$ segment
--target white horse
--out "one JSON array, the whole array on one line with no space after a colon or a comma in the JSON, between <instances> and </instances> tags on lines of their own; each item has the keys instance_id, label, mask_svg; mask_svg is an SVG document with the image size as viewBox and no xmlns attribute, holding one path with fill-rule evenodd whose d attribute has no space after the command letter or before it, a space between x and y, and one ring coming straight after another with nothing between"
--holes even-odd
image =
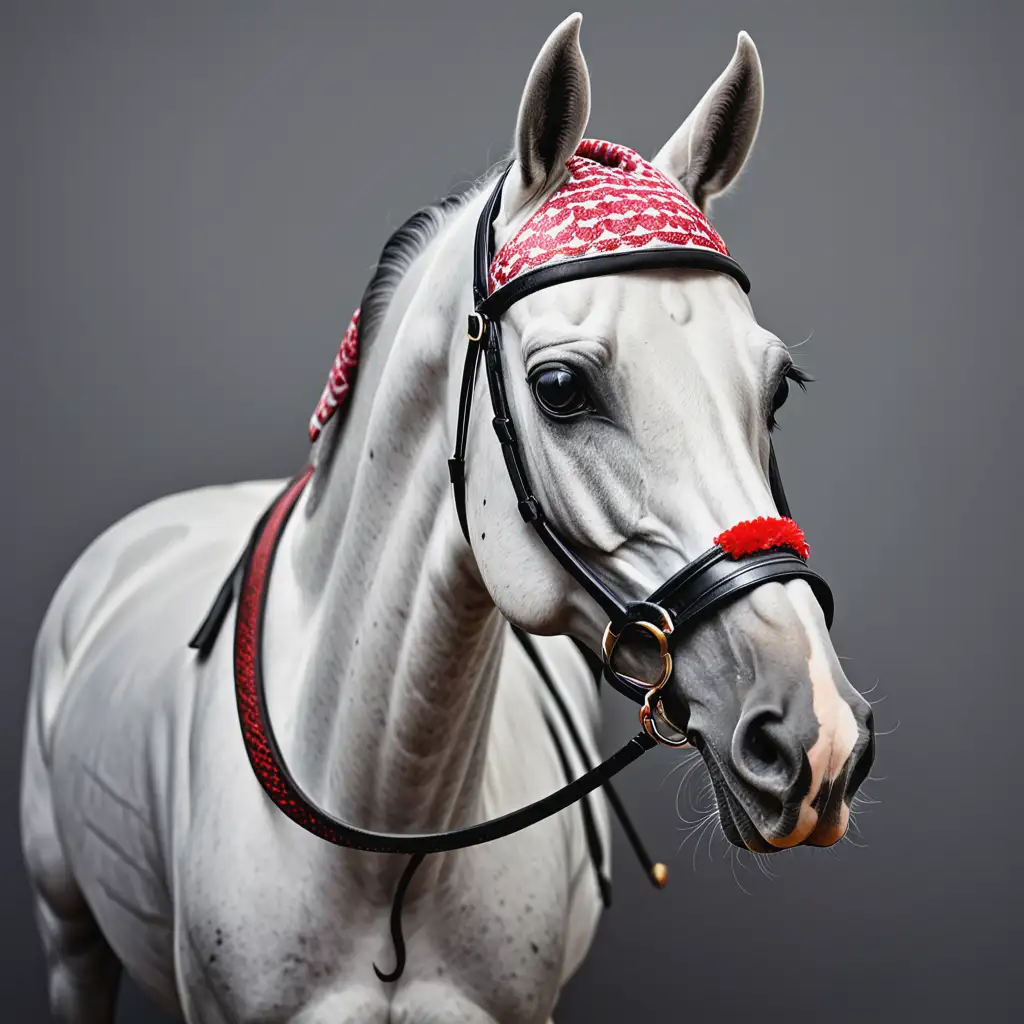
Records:
<instances>
[{"instance_id":1,"label":"white horse","mask_svg":"<svg viewBox=\"0 0 1024 1024\"><path fill-rule=\"evenodd\" d=\"M406 858L338 849L296 827L270 803L249 768L237 723L229 635L201 662L185 644L280 481L203 489L158 500L117 523L91 545L64 579L46 615L36 646L24 754L22 825L56 1020L70 1024L111 1024L121 967L161 1004L190 1023L545 1022L593 938L601 903L578 807L494 844L427 858L406 896L408 967L397 983L380 982L371 965L393 962L388 913ZM447 481L465 344L474 227L489 185L414 220L386 252L364 308L361 372L344 417L335 417L311 449L316 473L283 534L268 599L264 659L270 716L291 771L320 804L367 828L436 831L508 811L564 784L563 770L545 720L550 698L507 623L533 633L594 758L598 711L592 677L568 635L597 651L605 618L521 520L486 414L475 415L468 448L469 545L459 529ZM737 520L777 513L766 480L770 421L793 371L786 347L757 324L741 287L723 274L670 269L559 284L518 302L504 318L509 391L538 493L551 519L621 591L641 598ZM870 747L870 709L845 678L806 582L764 585L699 627L678 652L669 698L688 706L690 729L713 771L726 834L759 849L837 842L846 829L852 764ZM519 111L514 158L495 225L498 246L557 188L588 122L589 82L575 14L551 34L530 72ZM653 161L702 208L736 178L756 136L762 104L761 66L752 41L741 33L733 60ZM526 381L527 371L553 358L589 369L615 413L556 425L541 413ZM840 810L825 817L819 795L847 787ZM597 800L598 834L607 850L607 814Z\"/></svg>"}]
</instances>

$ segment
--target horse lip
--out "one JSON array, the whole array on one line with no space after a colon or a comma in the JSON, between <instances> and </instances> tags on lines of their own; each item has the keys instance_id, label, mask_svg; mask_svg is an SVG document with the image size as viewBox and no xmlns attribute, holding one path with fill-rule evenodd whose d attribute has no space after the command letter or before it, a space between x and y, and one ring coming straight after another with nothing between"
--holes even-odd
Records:
<instances>
[{"instance_id":1,"label":"horse lip","mask_svg":"<svg viewBox=\"0 0 1024 1024\"><path fill-rule=\"evenodd\" d=\"M844 838L849 827L848 806L846 799L848 780L852 767L849 762L842 772L832 780L824 781L811 805L818 813L818 820L811 832L804 841L807 845L819 847L828 847L836 844ZM843 821L843 809L847 810L846 822Z\"/></svg>"},{"instance_id":2,"label":"horse lip","mask_svg":"<svg viewBox=\"0 0 1024 1024\"><path fill-rule=\"evenodd\" d=\"M766 841L739 800L733 792L726 775L710 747L699 734L693 733L693 742L702 755L710 776L717 800L720 820L726 838L736 847L755 853L777 853L780 849Z\"/></svg>"}]
</instances>

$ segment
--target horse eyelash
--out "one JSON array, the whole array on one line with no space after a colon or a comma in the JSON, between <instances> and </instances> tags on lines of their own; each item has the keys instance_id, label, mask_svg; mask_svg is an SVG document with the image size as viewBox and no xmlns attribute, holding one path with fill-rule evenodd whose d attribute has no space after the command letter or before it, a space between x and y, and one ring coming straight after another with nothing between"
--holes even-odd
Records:
<instances>
[{"instance_id":1,"label":"horse eyelash","mask_svg":"<svg viewBox=\"0 0 1024 1024\"><path fill-rule=\"evenodd\" d=\"M790 380L798 384L802 391L806 391L808 383L814 382L814 378L802 367L795 363L789 363L783 375Z\"/></svg>"},{"instance_id":2,"label":"horse eyelash","mask_svg":"<svg viewBox=\"0 0 1024 1024\"><path fill-rule=\"evenodd\" d=\"M807 384L813 382L814 378L803 368L796 363L790 362L783 372L783 378L792 381L798 385L802 391L807 391ZM775 431L778 426L774 411L770 411L768 417L768 428L770 432Z\"/></svg>"}]
</instances>

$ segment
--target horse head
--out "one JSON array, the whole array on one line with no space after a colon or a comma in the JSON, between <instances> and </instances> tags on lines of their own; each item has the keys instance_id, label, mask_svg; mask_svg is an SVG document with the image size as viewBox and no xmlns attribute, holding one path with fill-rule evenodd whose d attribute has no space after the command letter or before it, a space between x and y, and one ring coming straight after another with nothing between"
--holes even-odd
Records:
<instances>
[{"instance_id":1,"label":"horse head","mask_svg":"<svg viewBox=\"0 0 1024 1024\"><path fill-rule=\"evenodd\" d=\"M771 432L792 385L806 379L781 340L760 326L737 277L702 269L642 269L553 284L517 300L503 314L502 354L508 399L533 491L553 526L617 592L640 602L738 522L782 515L770 486ZM871 707L847 680L831 642L821 606L804 578L758 585L690 627L676 645L662 708L701 752L714 784L723 830L734 844L764 853L805 843L824 847L840 841L848 827L850 802L873 761ZM762 71L756 47L744 32L727 67L649 165L622 148L582 142L590 108L590 78L579 44L580 17L574 14L548 38L530 72L519 109L514 161L504 182L494 226L497 274L513 259L564 241L556 215L548 236L508 253L529 221L573 174L573 160L639 165L685 195L700 231L711 200L735 182L756 139L762 108ZM487 417L477 416L468 433L467 528L481 576L507 619L535 634L568 633L597 652L607 616L546 549L521 516ZM656 231L642 208L626 203L608 216L637 219L636 231Z\"/></svg>"}]
</instances>

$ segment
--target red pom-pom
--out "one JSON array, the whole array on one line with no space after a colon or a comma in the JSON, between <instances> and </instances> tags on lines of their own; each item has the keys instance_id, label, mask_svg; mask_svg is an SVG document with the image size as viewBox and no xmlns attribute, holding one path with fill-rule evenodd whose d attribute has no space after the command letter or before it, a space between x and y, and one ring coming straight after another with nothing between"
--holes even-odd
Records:
<instances>
[{"instance_id":1,"label":"red pom-pom","mask_svg":"<svg viewBox=\"0 0 1024 1024\"><path fill-rule=\"evenodd\" d=\"M804 559L808 558L809 550L803 532L795 521L789 518L760 517L738 523L715 538L714 543L720 546L733 558L775 548L788 548Z\"/></svg>"}]
</instances>

